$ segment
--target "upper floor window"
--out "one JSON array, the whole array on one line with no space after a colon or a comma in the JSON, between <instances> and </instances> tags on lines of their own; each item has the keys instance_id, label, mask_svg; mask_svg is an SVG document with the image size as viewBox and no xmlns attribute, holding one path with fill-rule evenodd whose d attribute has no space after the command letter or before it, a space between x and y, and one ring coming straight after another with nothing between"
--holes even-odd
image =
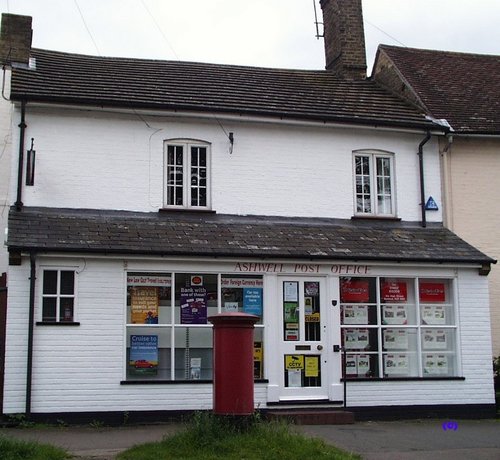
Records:
<instances>
[{"instance_id":1,"label":"upper floor window","mask_svg":"<svg viewBox=\"0 0 500 460\"><path fill-rule=\"evenodd\" d=\"M387 153L371 151L365 151L361 152L355 152L354 157L355 191L355 214L382 216L395 216L395 210L394 176L393 155Z\"/></svg>"},{"instance_id":2,"label":"upper floor window","mask_svg":"<svg viewBox=\"0 0 500 460\"><path fill-rule=\"evenodd\" d=\"M43 279L42 283L43 289L42 298L42 322L74 322L75 290L75 272L72 270L51 270L43 270Z\"/></svg>"},{"instance_id":3,"label":"upper floor window","mask_svg":"<svg viewBox=\"0 0 500 460\"><path fill-rule=\"evenodd\" d=\"M172 140L170 141L165 141L164 160L164 205L168 207L206 209L210 209L210 149L208 144L203 142L191 140Z\"/></svg>"}]
</instances>

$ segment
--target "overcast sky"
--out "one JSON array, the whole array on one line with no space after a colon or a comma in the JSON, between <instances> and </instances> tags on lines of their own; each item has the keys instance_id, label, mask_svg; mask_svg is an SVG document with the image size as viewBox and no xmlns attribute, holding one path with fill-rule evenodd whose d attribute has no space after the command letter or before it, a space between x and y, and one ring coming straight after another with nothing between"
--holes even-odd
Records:
<instances>
[{"instance_id":1,"label":"overcast sky","mask_svg":"<svg viewBox=\"0 0 500 460\"><path fill-rule=\"evenodd\" d=\"M316 69L324 69L323 41L315 37L313 0L0 0L1 11L33 16L33 47L95 55L195 61L273 67ZM382 43L402 46L500 55L500 0L363 0L368 66L370 70L378 44ZM316 0L318 20L322 20L319 0Z\"/></svg>"}]
</instances>

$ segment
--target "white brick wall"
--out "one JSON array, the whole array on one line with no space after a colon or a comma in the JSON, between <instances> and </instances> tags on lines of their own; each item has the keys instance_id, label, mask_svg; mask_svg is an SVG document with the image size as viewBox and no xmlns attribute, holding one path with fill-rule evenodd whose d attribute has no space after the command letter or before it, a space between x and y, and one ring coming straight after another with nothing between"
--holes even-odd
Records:
<instances>
[{"instance_id":1,"label":"white brick wall","mask_svg":"<svg viewBox=\"0 0 500 460\"><path fill-rule=\"evenodd\" d=\"M26 139L34 137L37 154L35 187L25 187L23 200L26 206L45 206L135 210L155 212L162 206L162 182L163 140L171 138L195 138L212 142L212 207L220 213L350 218L353 214L353 192L352 151L359 149L378 149L395 153L398 216L405 220L420 220L417 147L424 134L402 134L377 130L223 121L226 131L234 132L234 152L229 155L229 141L215 119L198 120L181 118L147 117L149 125L158 131L153 131L137 115L115 114L81 111L59 111L28 108ZM439 164L436 141L426 145L426 197L432 195L441 207ZM429 221L441 221L441 211L427 214Z\"/></svg>"},{"instance_id":2,"label":"white brick wall","mask_svg":"<svg viewBox=\"0 0 500 460\"><path fill-rule=\"evenodd\" d=\"M44 266L76 268L78 272L76 309L79 326L35 326L32 408L33 412L77 412L108 411L209 409L212 405L212 386L208 384L119 385L125 377L125 281L123 261L118 259L40 259L38 269L36 321L40 319L40 271ZM477 269L460 269L458 273L458 282L461 360L463 380L454 381L360 382L348 382L347 401L349 406L393 405L474 404L494 404L489 333L488 293L487 278L478 276ZM21 267L11 267L10 276L4 408L5 413L23 412L25 406L29 264L26 259ZM278 362L270 345L276 332L270 329L270 324L278 324L275 304L267 301L265 362ZM146 262L137 261L129 264L135 268L170 270L169 261L159 259ZM255 390L255 406L265 407L267 396L267 385L257 384ZM377 272L397 274L400 268L392 267L379 267ZM276 298L277 291L265 293L266 299ZM405 273L417 273L418 268L406 268ZM209 271L212 267L207 261L203 267ZM275 288L279 285L266 283L267 288ZM429 269L422 273L429 274L433 271ZM339 293L331 293L334 299Z\"/></svg>"}]
</instances>

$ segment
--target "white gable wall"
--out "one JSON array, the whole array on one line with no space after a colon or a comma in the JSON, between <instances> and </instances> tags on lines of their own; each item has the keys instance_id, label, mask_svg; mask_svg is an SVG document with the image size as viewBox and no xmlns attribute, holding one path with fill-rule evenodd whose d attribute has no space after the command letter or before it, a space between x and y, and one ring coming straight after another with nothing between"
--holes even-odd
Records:
<instances>
[{"instance_id":1,"label":"white gable wall","mask_svg":"<svg viewBox=\"0 0 500 460\"><path fill-rule=\"evenodd\" d=\"M233 153L229 154L229 141L215 118L201 119L145 117L133 114L104 113L95 111L57 110L27 107L26 144L34 137L37 154L35 187L24 187L23 202L27 206L74 207L155 212L163 206L163 140L175 138L195 138L212 143L212 208L219 213L349 218L354 214L352 151L359 149L376 149L395 153L395 158L398 217L410 221L420 220L420 196L417 152L423 133L411 134L372 129L338 128L314 125L222 121L225 131L234 133L235 140ZM437 144L434 139L425 146L426 199L431 194L441 208L441 193ZM428 221L442 221L440 211L427 213ZM18 165L13 165L12 173L14 178ZM14 116L13 125L17 123L18 113ZM15 192L15 184L11 184L11 192Z\"/></svg>"}]
</instances>

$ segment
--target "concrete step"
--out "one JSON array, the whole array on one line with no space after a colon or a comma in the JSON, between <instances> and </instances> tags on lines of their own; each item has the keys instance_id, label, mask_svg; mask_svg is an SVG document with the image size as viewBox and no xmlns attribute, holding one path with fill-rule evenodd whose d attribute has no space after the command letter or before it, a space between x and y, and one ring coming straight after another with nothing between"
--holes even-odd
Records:
<instances>
[{"instance_id":1,"label":"concrete step","mask_svg":"<svg viewBox=\"0 0 500 460\"><path fill-rule=\"evenodd\" d=\"M274 409L266 411L266 417L271 420L278 420L282 419L289 420L298 425L332 425L353 424L355 421L354 413L349 411L343 410L308 409Z\"/></svg>"}]
</instances>

